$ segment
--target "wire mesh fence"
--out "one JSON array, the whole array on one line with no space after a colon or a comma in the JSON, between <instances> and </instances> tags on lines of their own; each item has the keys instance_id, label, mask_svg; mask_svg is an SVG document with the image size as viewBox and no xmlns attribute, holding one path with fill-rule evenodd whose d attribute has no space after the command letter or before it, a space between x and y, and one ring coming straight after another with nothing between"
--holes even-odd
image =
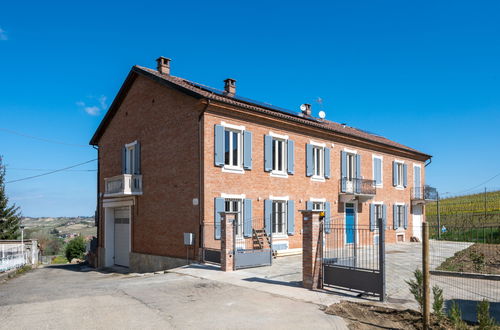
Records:
<instances>
[{"instance_id":1,"label":"wire mesh fence","mask_svg":"<svg viewBox=\"0 0 500 330\"><path fill-rule=\"evenodd\" d=\"M459 305L464 319L472 322L476 322L476 304L484 299L490 301L490 310L493 317L500 321L500 225L476 225L465 226L449 225L435 226L429 226L430 238L430 257L431 285L437 285L443 289L447 310L454 301Z\"/></svg>"}]
</instances>

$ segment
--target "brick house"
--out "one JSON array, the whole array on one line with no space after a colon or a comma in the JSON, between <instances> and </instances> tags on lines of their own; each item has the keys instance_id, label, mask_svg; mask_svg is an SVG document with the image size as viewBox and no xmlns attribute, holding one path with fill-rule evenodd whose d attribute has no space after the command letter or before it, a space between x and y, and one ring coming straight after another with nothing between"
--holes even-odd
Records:
<instances>
[{"instance_id":1,"label":"brick house","mask_svg":"<svg viewBox=\"0 0 500 330\"><path fill-rule=\"evenodd\" d=\"M297 114L266 104L238 97L234 79L226 79L224 90L217 90L170 74L170 59L159 57L156 70L138 66L133 67L90 142L98 151L98 253L100 266L123 265L134 271L149 271L184 264L187 252L190 259L200 259L204 248L220 248L220 211L237 211L239 235L249 235L253 221L261 219L267 234L273 237L273 249L282 252L300 252L302 239L300 209L320 209L325 211L326 221L339 221L349 226L373 225L379 216L387 222L387 242L408 242L412 236L419 237L427 191L425 185L425 166L431 156L382 137L345 125L311 116L311 105L304 104ZM195 245L187 251L184 241L183 233L194 233ZM354 238L346 236L346 244Z\"/></svg>"}]
</instances>

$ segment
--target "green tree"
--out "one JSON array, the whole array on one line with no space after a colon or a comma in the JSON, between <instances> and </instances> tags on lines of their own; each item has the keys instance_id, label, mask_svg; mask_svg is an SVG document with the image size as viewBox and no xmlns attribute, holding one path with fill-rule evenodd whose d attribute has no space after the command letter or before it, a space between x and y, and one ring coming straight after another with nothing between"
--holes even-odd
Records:
<instances>
[{"instance_id":1,"label":"green tree","mask_svg":"<svg viewBox=\"0 0 500 330\"><path fill-rule=\"evenodd\" d=\"M408 281L406 281L409 287L410 292L411 292L419 306L419 310L422 312L423 308L423 275L422 271L417 268L416 270L415 268L414 274L415 280L411 279Z\"/></svg>"},{"instance_id":2,"label":"green tree","mask_svg":"<svg viewBox=\"0 0 500 330\"><path fill-rule=\"evenodd\" d=\"M433 301L433 305L432 305L434 313L438 319L442 319L444 317L443 308L444 306L443 289L436 285L432 287L432 290L434 299Z\"/></svg>"},{"instance_id":3,"label":"green tree","mask_svg":"<svg viewBox=\"0 0 500 330\"><path fill-rule=\"evenodd\" d=\"M485 299L482 300L482 301L478 303L477 308L477 318L479 327L477 327L481 330L498 329L496 323L495 319L490 316L490 306L489 302Z\"/></svg>"},{"instance_id":4,"label":"green tree","mask_svg":"<svg viewBox=\"0 0 500 330\"><path fill-rule=\"evenodd\" d=\"M3 159L0 155L0 239L17 239L20 233L19 229L21 219L20 208L13 204L9 206L9 202L8 198L6 194L5 185L5 167L3 164Z\"/></svg>"},{"instance_id":5,"label":"green tree","mask_svg":"<svg viewBox=\"0 0 500 330\"><path fill-rule=\"evenodd\" d=\"M65 255L68 261L70 261L74 258L82 259L86 249L86 244L84 239L82 236L78 236L73 239L67 244L65 252Z\"/></svg>"}]
</instances>

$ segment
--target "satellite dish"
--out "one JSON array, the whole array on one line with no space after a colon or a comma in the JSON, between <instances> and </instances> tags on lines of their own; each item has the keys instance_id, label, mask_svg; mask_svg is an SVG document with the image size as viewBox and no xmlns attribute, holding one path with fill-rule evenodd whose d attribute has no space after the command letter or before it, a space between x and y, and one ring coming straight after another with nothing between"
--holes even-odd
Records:
<instances>
[{"instance_id":1,"label":"satellite dish","mask_svg":"<svg viewBox=\"0 0 500 330\"><path fill-rule=\"evenodd\" d=\"M324 111L320 111L319 113L319 117L322 119L324 119L326 117L326 113Z\"/></svg>"},{"instance_id":2,"label":"satellite dish","mask_svg":"<svg viewBox=\"0 0 500 330\"><path fill-rule=\"evenodd\" d=\"M300 110L302 111L305 111L307 108L305 104L303 104L300 106Z\"/></svg>"}]
</instances>

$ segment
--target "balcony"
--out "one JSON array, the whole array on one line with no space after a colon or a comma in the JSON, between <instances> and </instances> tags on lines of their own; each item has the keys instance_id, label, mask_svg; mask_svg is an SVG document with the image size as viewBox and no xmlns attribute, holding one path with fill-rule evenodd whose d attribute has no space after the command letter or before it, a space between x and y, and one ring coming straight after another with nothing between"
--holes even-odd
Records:
<instances>
[{"instance_id":1,"label":"balcony","mask_svg":"<svg viewBox=\"0 0 500 330\"><path fill-rule=\"evenodd\" d=\"M105 181L105 188L104 197L118 197L136 195L142 195L142 175L124 174L104 179Z\"/></svg>"},{"instance_id":2,"label":"balcony","mask_svg":"<svg viewBox=\"0 0 500 330\"><path fill-rule=\"evenodd\" d=\"M361 201L365 201L373 198L376 194L376 189L375 180L361 179L355 178L349 179L345 177L340 180L340 200L344 202L351 201L357 199Z\"/></svg>"},{"instance_id":3,"label":"balcony","mask_svg":"<svg viewBox=\"0 0 500 330\"><path fill-rule=\"evenodd\" d=\"M438 197L438 193L436 188L426 185L425 186L419 187L413 187L411 190L411 197L412 203L413 205L420 204L424 204L428 202L436 201Z\"/></svg>"}]
</instances>

